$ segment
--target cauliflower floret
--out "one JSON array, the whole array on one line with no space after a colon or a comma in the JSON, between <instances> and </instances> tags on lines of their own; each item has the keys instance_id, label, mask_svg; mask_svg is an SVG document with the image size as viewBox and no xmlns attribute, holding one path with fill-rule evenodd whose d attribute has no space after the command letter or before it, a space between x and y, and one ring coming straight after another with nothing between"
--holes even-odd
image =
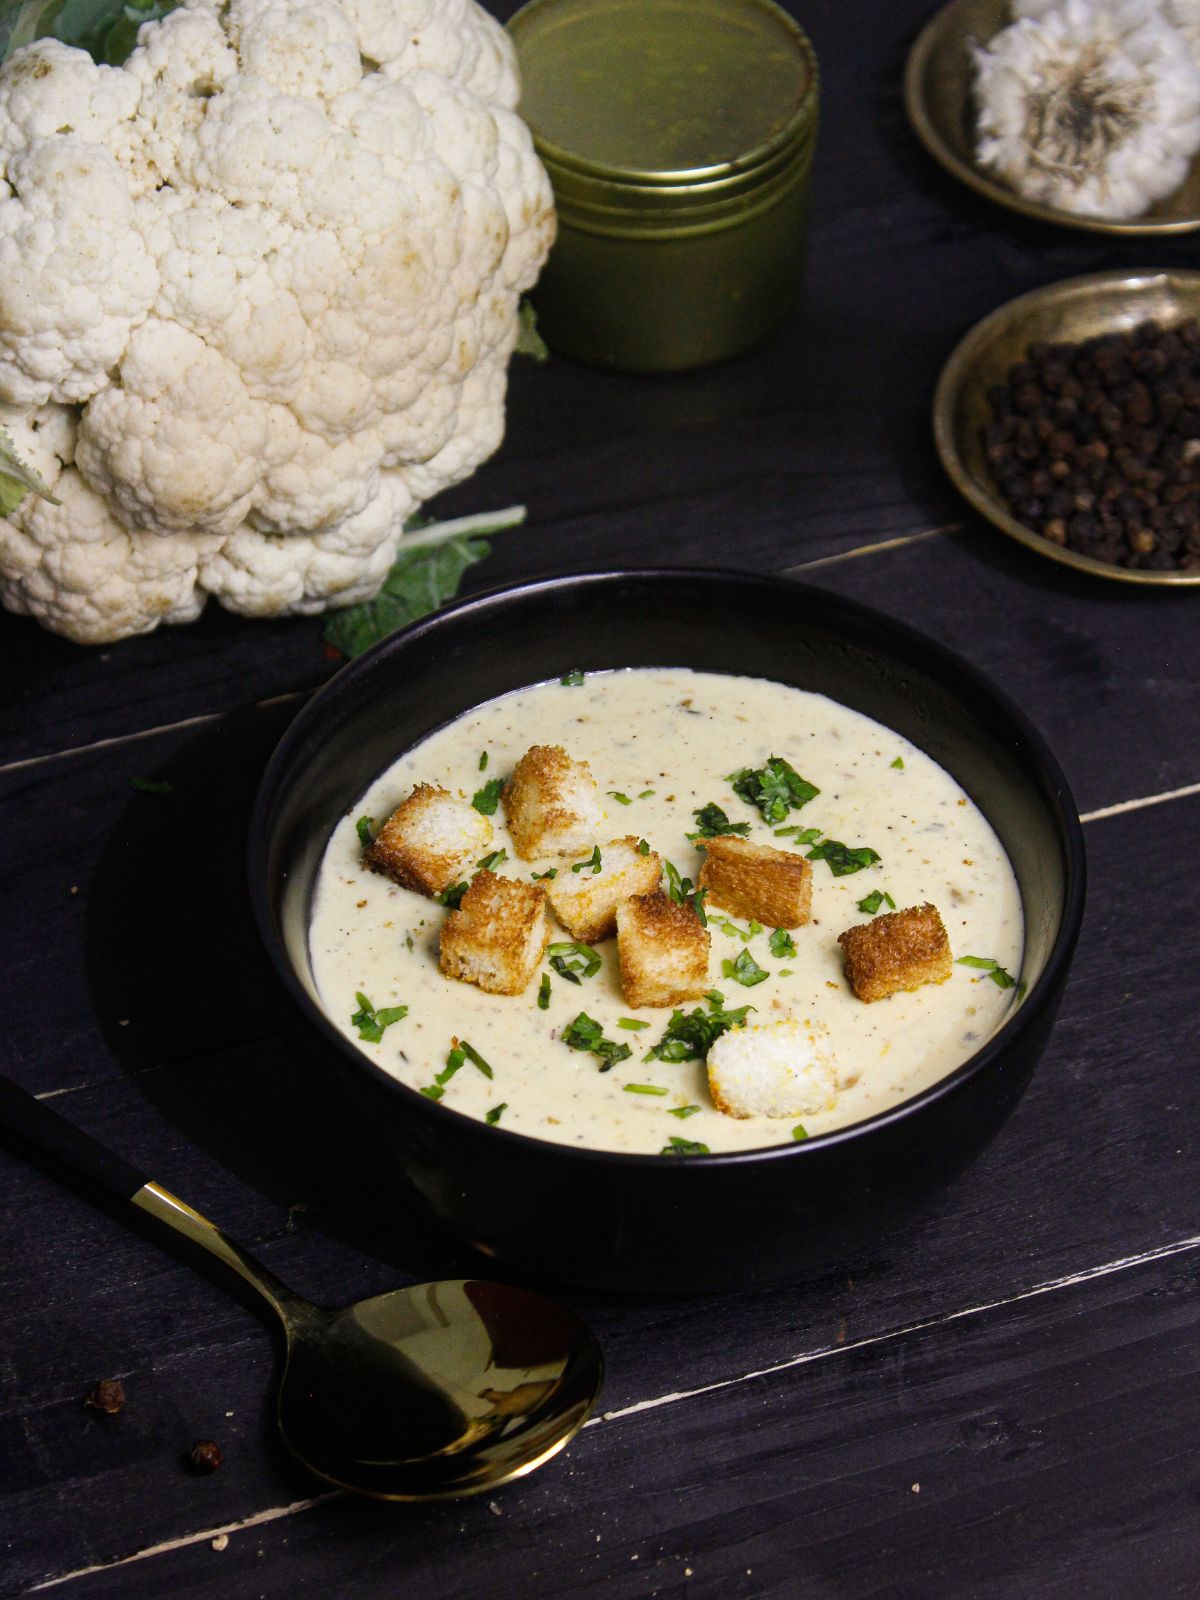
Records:
<instances>
[{"instance_id":1,"label":"cauliflower floret","mask_svg":"<svg viewBox=\"0 0 1200 1600\"><path fill-rule=\"evenodd\" d=\"M194 616L207 592L243 615L307 612L369 597L384 579L405 521L423 500L472 472L502 438L507 363L517 336L518 295L534 280L554 235L550 187L514 108L519 93L511 45L503 29L471 0L190 0L145 25L124 68L96 67L83 52L42 40L0 66L0 404L18 448L48 483L65 482L78 522L27 497L0 530L0 589L7 603L80 640L108 639Z\"/></svg>"}]
</instances>

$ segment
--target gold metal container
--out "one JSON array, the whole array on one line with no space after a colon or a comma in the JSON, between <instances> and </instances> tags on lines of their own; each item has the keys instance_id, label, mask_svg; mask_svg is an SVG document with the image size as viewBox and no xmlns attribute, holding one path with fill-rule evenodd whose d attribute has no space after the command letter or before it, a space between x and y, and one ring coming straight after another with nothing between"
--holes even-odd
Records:
<instances>
[{"instance_id":1,"label":"gold metal container","mask_svg":"<svg viewBox=\"0 0 1200 1600\"><path fill-rule=\"evenodd\" d=\"M792 307L802 281L809 181L818 121L818 67L807 37L772 0L533 0L509 21L524 85L520 109L555 188L559 235L533 296L540 330L553 349L595 364L635 371L678 371L728 357L755 343Z\"/></svg>"}]
</instances>

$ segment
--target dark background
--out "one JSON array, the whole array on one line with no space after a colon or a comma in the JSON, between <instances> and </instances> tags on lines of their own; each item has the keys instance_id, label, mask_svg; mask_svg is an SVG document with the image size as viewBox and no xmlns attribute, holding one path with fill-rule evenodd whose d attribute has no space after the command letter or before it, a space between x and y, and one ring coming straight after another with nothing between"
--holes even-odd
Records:
<instances>
[{"instance_id":1,"label":"dark background","mask_svg":"<svg viewBox=\"0 0 1200 1600\"><path fill-rule=\"evenodd\" d=\"M792 2L823 67L823 116L804 307L752 354L691 375L660 379L601 373L562 360L514 363L504 448L435 508L448 514L526 503L530 518L467 576L472 590L543 572L671 562L789 572L902 617L962 652L1013 694L1052 742L1084 815L1093 889L1065 1009L1032 1090L989 1153L927 1211L818 1278L734 1297L643 1302L576 1296L609 1361L603 1413L555 1463L494 1499L409 1509L326 1494L284 1458L268 1423L276 1343L257 1311L16 1156L0 1152L0 1592L19 1594L56 1578L69 1596L448 1595L769 1595L943 1597L1194 1595L1200 1544L1196 989L1200 733L1195 592L1136 590L1056 568L974 519L941 475L928 437L931 387L957 337L991 308L1034 286L1094 269L1192 265L1194 241L1121 242L1027 223L954 184L916 146L899 99L904 53L931 7L920 0ZM453 1246L417 1221L385 1213L340 1137L312 1105L279 1036L246 915L240 865L246 816L266 755L303 696L332 673L317 619L247 623L212 609L194 626L85 650L0 614L0 876L6 1072L221 1223L301 1292L336 1303L464 1264ZM83 1409L83 1394L100 1376L122 1377L130 1399L115 1419ZM210 1479L189 1475L183 1453L200 1436L221 1442L225 1465ZM169 778L169 796L134 792L133 777Z\"/></svg>"}]
</instances>

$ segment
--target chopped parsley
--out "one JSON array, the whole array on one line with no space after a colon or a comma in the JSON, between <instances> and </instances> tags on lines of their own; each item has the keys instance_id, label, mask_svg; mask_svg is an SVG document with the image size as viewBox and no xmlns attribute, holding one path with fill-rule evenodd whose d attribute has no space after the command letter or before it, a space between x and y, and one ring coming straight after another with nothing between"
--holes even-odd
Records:
<instances>
[{"instance_id":1,"label":"chopped parsley","mask_svg":"<svg viewBox=\"0 0 1200 1600\"><path fill-rule=\"evenodd\" d=\"M803 1124L796 1124L792 1129L792 1137L795 1142L802 1142L807 1140L809 1136L806 1129Z\"/></svg>"},{"instance_id":2,"label":"chopped parsley","mask_svg":"<svg viewBox=\"0 0 1200 1600\"><path fill-rule=\"evenodd\" d=\"M995 959L988 957L966 956L957 959L957 963L982 970L1003 990L1016 986L1016 981Z\"/></svg>"},{"instance_id":3,"label":"chopped parsley","mask_svg":"<svg viewBox=\"0 0 1200 1600\"><path fill-rule=\"evenodd\" d=\"M602 1062L600 1072L608 1071L618 1062L629 1058L633 1054L630 1046L604 1039L602 1026L582 1011L562 1033L563 1041L572 1049L589 1052L598 1056Z\"/></svg>"},{"instance_id":4,"label":"chopped parsley","mask_svg":"<svg viewBox=\"0 0 1200 1600\"><path fill-rule=\"evenodd\" d=\"M904 763L903 758L898 756L890 764L891 768L900 770L904 770Z\"/></svg>"},{"instance_id":5,"label":"chopped parsley","mask_svg":"<svg viewBox=\"0 0 1200 1600\"><path fill-rule=\"evenodd\" d=\"M473 808L481 814L490 816L495 814L505 782L504 778L495 778L490 780L480 789L474 795L471 803Z\"/></svg>"},{"instance_id":6,"label":"chopped parsley","mask_svg":"<svg viewBox=\"0 0 1200 1600\"><path fill-rule=\"evenodd\" d=\"M508 854L505 846L491 853L478 861L476 865L481 870L493 870L498 865L508 859Z\"/></svg>"},{"instance_id":7,"label":"chopped parsley","mask_svg":"<svg viewBox=\"0 0 1200 1600\"><path fill-rule=\"evenodd\" d=\"M748 1011L754 1008L749 1005L726 1011L723 998L716 990L707 996L710 1009L707 1013L698 1007L688 1014L681 1010L675 1010L659 1043L651 1048L643 1060L657 1059L669 1062L703 1059L717 1038L730 1028L744 1023Z\"/></svg>"},{"instance_id":8,"label":"chopped parsley","mask_svg":"<svg viewBox=\"0 0 1200 1600\"><path fill-rule=\"evenodd\" d=\"M536 881L554 879L557 875L557 867L552 867L541 873L535 872L531 873L531 878Z\"/></svg>"},{"instance_id":9,"label":"chopped parsley","mask_svg":"<svg viewBox=\"0 0 1200 1600\"><path fill-rule=\"evenodd\" d=\"M744 929L731 919L726 917L714 914L708 919L712 924L731 937L736 937L747 943L763 931L763 925L755 921L751 921L748 926Z\"/></svg>"},{"instance_id":10,"label":"chopped parsley","mask_svg":"<svg viewBox=\"0 0 1200 1600\"><path fill-rule=\"evenodd\" d=\"M792 808L799 809L820 793L819 789L800 776L785 759L772 755L763 767L758 769L745 768L729 775L728 780L738 796L758 809L768 824L783 823Z\"/></svg>"},{"instance_id":11,"label":"chopped parsley","mask_svg":"<svg viewBox=\"0 0 1200 1600\"><path fill-rule=\"evenodd\" d=\"M652 789L647 789L640 792L637 797L638 799L642 799L654 796L656 792Z\"/></svg>"},{"instance_id":12,"label":"chopped parsley","mask_svg":"<svg viewBox=\"0 0 1200 1600\"><path fill-rule=\"evenodd\" d=\"M708 889L696 889L691 878L681 876L676 867L668 860L664 859L663 864L666 894L676 903L682 906L690 906L703 926L707 927L708 923L703 904Z\"/></svg>"},{"instance_id":13,"label":"chopped parsley","mask_svg":"<svg viewBox=\"0 0 1200 1600\"><path fill-rule=\"evenodd\" d=\"M688 839L709 838L732 834L749 835L751 825L747 823L731 823L725 811L715 803L710 802L692 812L698 825L698 830L687 835Z\"/></svg>"},{"instance_id":14,"label":"chopped parsley","mask_svg":"<svg viewBox=\"0 0 1200 1600\"><path fill-rule=\"evenodd\" d=\"M537 997L537 1008L544 1010L548 1009L551 992L551 981L548 974L543 973Z\"/></svg>"},{"instance_id":15,"label":"chopped parsley","mask_svg":"<svg viewBox=\"0 0 1200 1600\"><path fill-rule=\"evenodd\" d=\"M655 1096L665 1096L670 1092L668 1088L654 1085L644 1084L627 1083L623 1085L624 1092Z\"/></svg>"},{"instance_id":16,"label":"chopped parsley","mask_svg":"<svg viewBox=\"0 0 1200 1600\"><path fill-rule=\"evenodd\" d=\"M435 1084L430 1086L424 1086L420 1088L419 1092L423 1095L435 1101L441 1100L444 1094L444 1089L440 1086Z\"/></svg>"},{"instance_id":17,"label":"chopped parsley","mask_svg":"<svg viewBox=\"0 0 1200 1600\"><path fill-rule=\"evenodd\" d=\"M795 955L796 949L791 933L785 928L777 928L770 934L769 945L771 954L778 958L787 958Z\"/></svg>"},{"instance_id":18,"label":"chopped parsley","mask_svg":"<svg viewBox=\"0 0 1200 1600\"><path fill-rule=\"evenodd\" d=\"M493 1070L486 1060L465 1040L458 1040L457 1045L462 1054L478 1068L486 1078L493 1079Z\"/></svg>"},{"instance_id":19,"label":"chopped parsley","mask_svg":"<svg viewBox=\"0 0 1200 1600\"><path fill-rule=\"evenodd\" d=\"M660 1154L670 1156L707 1155L712 1153L707 1145L698 1141L692 1141L676 1136L671 1136L667 1143L661 1150Z\"/></svg>"},{"instance_id":20,"label":"chopped parsley","mask_svg":"<svg viewBox=\"0 0 1200 1600\"><path fill-rule=\"evenodd\" d=\"M876 914L885 902L891 910L895 910L895 903L891 896L885 891L876 889L857 903L857 909L861 912L871 915Z\"/></svg>"},{"instance_id":21,"label":"chopped parsley","mask_svg":"<svg viewBox=\"0 0 1200 1600\"><path fill-rule=\"evenodd\" d=\"M144 793L158 795L165 795L172 792L174 788L173 783L165 780L154 780L138 776L131 778L131 785L134 790Z\"/></svg>"},{"instance_id":22,"label":"chopped parsley","mask_svg":"<svg viewBox=\"0 0 1200 1600\"><path fill-rule=\"evenodd\" d=\"M673 1108L667 1113L682 1120L698 1113L701 1109L700 1105L692 1104L681 1107Z\"/></svg>"},{"instance_id":23,"label":"chopped parsley","mask_svg":"<svg viewBox=\"0 0 1200 1600\"><path fill-rule=\"evenodd\" d=\"M578 873L590 868L593 874L598 874L602 869L602 863L600 847L596 844L590 857L583 861L572 864L571 869L572 873Z\"/></svg>"},{"instance_id":24,"label":"chopped parsley","mask_svg":"<svg viewBox=\"0 0 1200 1600\"><path fill-rule=\"evenodd\" d=\"M358 838L363 849L367 849L373 844L374 817L363 815L358 818L355 823Z\"/></svg>"},{"instance_id":25,"label":"chopped parsley","mask_svg":"<svg viewBox=\"0 0 1200 1600\"><path fill-rule=\"evenodd\" d=\"M610 796L617 800L620 804L628 806L632 803L630 797L619 791L606 791Z\"/></svg>"},{"instance_id":26,"label":"chopped parsley","mask_svg":"<svg viewBox=\"0 0 1200 1600\"><path fill-rule=\"evenodd\" d=\"M826 860L835 878L857 872L881 860L880 854L869 847L849 847L837 840L827 839L807 853L806 860Z\"/></svg>"},{"instance_id":27,"label":"chopped parsley","mask_svg":"<svg viewBox=\"0 0 1200 1600\"><path fill-rule=\"evenodd\" d=\"M485 1116L485 1122L489 1125L494 1125L498 1123L502 1114L507 1108L507 1102L503 1102L498 1105L488 1110Z\"/></svg>"},{"instance_id":28,"label":"chopped parsley","mask_svg":"<svg viewBox=\"0 0 1200 1600\"><path fill-rule=\"evenodd\" d=\"M757 964L748 950L742 950L735 960L726 959L722 961L722 971L725 976L734 980L745 987L751 987L765 980L769 975L767 971Z\"/></svg>"},{"instance_id":29,"label":"chopped parsley","mask_svg":"<svg viewBox=\"0 0 1200 1600\"><path fill-rule=\"evenodd\" d=\"M574 669L564 674L560 679L560 683L564 686L582 686L585 681L585 673L580 669Z\"/></svg>"},{"instance_id":30,"label":"chopped parsley","mask_svg":"<svg viewBox=\"0 0 1200 1600\"><path fill-rule=\"evenodd\" d=\"M801 828L798 824L774 829L774 837L793 837L797 845L804 846L814 843L821 838L823 830L817 827Z\"/></svg>"},{"instance_id":31,"label":"chopped parsley","mask_svg":"<svg viewBox=\"0 0 1200 1600\"><path fill-rule=\"evenodd\" d=\"M449 1052L443 1070L435 1076L435 1084L444 1087L463 1066L466 1059L465 1051L456 1044Z\"/></svg>"},{"instance_id":32,"label":"chopped parsley","mask_svg":"<svg viewBox=\"0 0 1200 1600\"><path fill-rule=\"evenodd\" d=\"M478 765L478 771L484 771L487 767L489 758L487 750L480 754Z\"/></svg>"},{"instance_id":33,"label":"chopped parsley","mask_svg":"<svg viewBox=\"0 0 1200 1600\"><path fill-rule=\"evenodd\" d=\"M638 853L642 855L648 854L650 850L649 842L642 837L638 842L637 849Z\"/></svg>"},{"instance_id":34,"label":"chopped parsley","mask_svg":"<svg viewBox=\"0 0 1200 1600\"><path fill-rule=\"evenodd\" d=\"M376 1010L369 999L361 992L356 992L355 996L359 1008L350 1018L350 1024L358 1029L360 1039L369 1042L379 1042L386 1028L403 1019L408 1013L407 1004Z\"/></svg>"},{"instance_id":35,"label":"chopped parsley","mask_svg":"<svg viewBox=\"0 0 1200 1600\"><path fill-rule=\"evenodd\" d=\"M650 1027L650 1022L643 1020L623 1017L618 1020L617 1026L623 1029L631 1031L639 1031Z\"/></svg>"},{"instance_id":36,"label":"chopped parsley","mask_svg":"<svg viewBox=\"0 0 1200 1600\"><path fill-rule=\"evenodd\" d=\"M778 976L785 977L793 975L793 969L781 968L778 971Z\"/></svg>"},{"instance_id":37,"label":"chopped parsley","mask_svg":"<svg viewBox=\"0 0 1200 1600\"><path fill-rule=\"evenodd\" d=\"M465 880L449 886L437 896L438 903L456 911L460 906L462 900L471 885Z\"/></svg>"},{"instance_id":38,"label":"chopped parsley","mask_svg":"<svg viewBox=\"0 0 1200 1600\"><path fill-rule=\"evenodd\" d=\"M592 947L577 941L551 943L546 949L552 968L569 981L579 985L583 977L592 977L602 967L602 959Z\"/></svg>"}]
</instances>

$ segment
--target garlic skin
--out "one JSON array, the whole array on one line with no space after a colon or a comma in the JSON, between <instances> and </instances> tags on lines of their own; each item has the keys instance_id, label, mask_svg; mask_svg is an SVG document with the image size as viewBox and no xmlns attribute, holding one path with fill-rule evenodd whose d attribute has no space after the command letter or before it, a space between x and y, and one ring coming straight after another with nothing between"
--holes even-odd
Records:
<instances>
[{"instance_id":1,"label":"garlic skin","mask_svg":"<svg viewBox=\"0 0 1200 1600\"><path fill-rule=\"evenodd\" d=\"M1186 39L1193 56L1200 66L1200 0L1148 0L1143 9L1149 14L1155 14L1179 31ZM1041 18L1061 5L1062 0L1011 0L1011 11L1014 18ZM1095 8L1100 9L1105 0L1094 0Z\"/></svg>"},{"instance_id":2,"label":"garlic skin","mask_svg":"<svg viewBox=\"0 0 1200 1600\"><path fill-rule=\"evenodd\" d=\"M1063 211L1113 220L1134 218L1182 184L1192 155L1200 148L1200 68L1178 30L1166 21L1156 0L1062 0L1036 16L1024 16L975 51L978 161L1023 196ZM1021 5L1037 5L1040 0L1018 0Z\"/></svg>"}]
</instances>

